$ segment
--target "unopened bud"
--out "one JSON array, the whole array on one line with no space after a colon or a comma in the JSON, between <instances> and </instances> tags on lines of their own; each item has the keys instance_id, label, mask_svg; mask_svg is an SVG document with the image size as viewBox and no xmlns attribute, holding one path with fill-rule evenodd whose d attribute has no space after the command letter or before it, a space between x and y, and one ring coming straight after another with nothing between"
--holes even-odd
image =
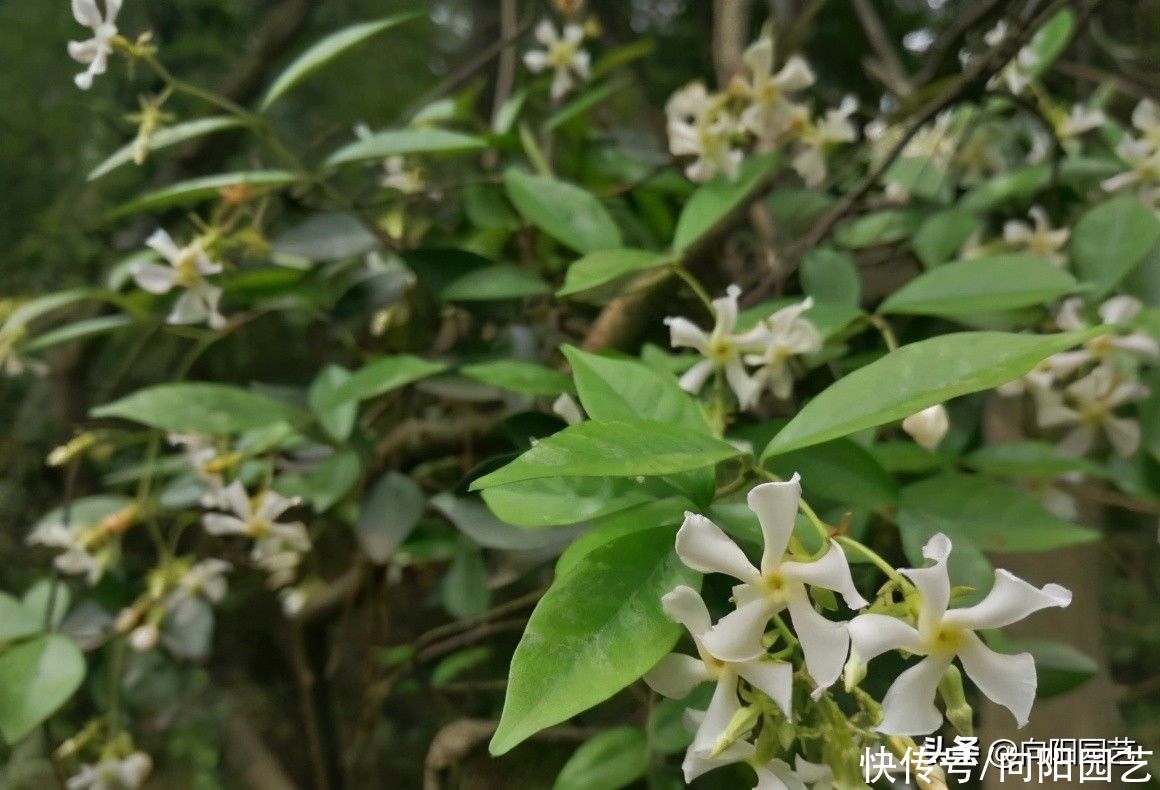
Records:
<instances>
[{"instance_id":1,"label":"unopened bud","mask_svg":"<svg viewBox=\"0 0 1160 790\"><path fill-rule=\"evenodd\" d=\"M57 447L51 451L47 458L47 464L51 467L61 467L78 458L97 443L97 437L92 432L83 432L65 444Z\"/></svg>"},{"instance_id":2,"label":"unopened bud","mask_svg":"<svg viewBox=\"0 0 1160 790\"><path fill-rule=\"evenodd\" d=\"M155 647L159 639L159 629L156 623L146 623L134 629L129 636L129 643L136 650L142 652L148 651Z\"/></svg>"},{"instance_id":3,"label":"unopened bud","mask_svg":"<svg viewBox=\"0 0 1160 790\"><path fill-rule=\"evenodd\" d=\"M858 687L867 674L867 665L855 653L851 652L850 656L844 668L843 673L844 688L847 692L851 692L854 688Z\"/></svg>"},{"instance_id":4,"label":"unopened bud","mask_svg":"<svg viewBox=\"0 0 1160 790\"><path fill-rule=\"evenodd\" d=\"M762 713L761 705L749 705L736 711L720 737L711 751L711 757L718 756L753 729Z\"/></svg>"},{"instance_id":5,"label":"unopened bud","mask_svg":"<svg viewBox=\"0 0 1160 790\"><path fill-rule=\"evenodd\" d=\"M945 436L949 428L949 416L944 405L938 404L911 415L902 421L902 427L919 445L932 451L940 443Z\"/></svg>"},{"instance_id":6,"label":"unopened bud","mask_svg":"<svg viewBox=\"0 0 1160 790\"><path fill-rule=\"evenodd\" d=\"M939 683L939 692L944 702L947 718L958 733L963 736L968 737L973 736L973 710L967 701L965 695L960 671L953 664L948 667Z\"/></svg>"},{"instance_id":7,"label":"unopened bud","mask_svg":"<svg viewBox=\"0 0 1160 790\"><path fill-rule=\"evenodd\" d=\"M130 503L119 510L102 519L96 527L99 532L110 536L123 534L131 528L135 522L139 513L139 509L136 503Z\"/></svg>"}]
</instances>

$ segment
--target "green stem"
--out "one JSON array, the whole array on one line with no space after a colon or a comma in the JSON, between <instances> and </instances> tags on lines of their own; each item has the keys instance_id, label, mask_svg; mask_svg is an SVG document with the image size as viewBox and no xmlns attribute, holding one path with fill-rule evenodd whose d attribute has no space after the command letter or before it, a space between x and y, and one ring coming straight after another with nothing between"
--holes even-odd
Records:
<instances>
[{"instance_id":1,"label":"green stem","mask_svg":"<svg viewBox=\"0 0 1160 790\"><path fill-rule=\"evenodd\" d=\"M674 273L691 289L704 305L711 315L714 313L712 299L708 293L690 272L682 265L678 262L673 264L671 268Z\"/></svg>"},{"instance_id":2,"label":"green stem","mask_svg":"<svg viewBox=\"0 0 1160 790\"><path fill-rule=\"evenodd\" d=\"M896 351L899 346L898 340L888 322L880 316L876 315L869 315L867 318L868 322L878 330L890 352Z\"/></svg>"},{"instance_id":3,"label":"green stem","mask_svg":"<svg viewBox=\"0 0 1160 790\"><path fill-rule=\"evenodd\" d=\"M833 538L842 546L858 551L888 576L893 581L905 588L910 586L909 582L889 563L878 554L860 542L849 537L844 535Z\"/></svg>"}]
</instances>

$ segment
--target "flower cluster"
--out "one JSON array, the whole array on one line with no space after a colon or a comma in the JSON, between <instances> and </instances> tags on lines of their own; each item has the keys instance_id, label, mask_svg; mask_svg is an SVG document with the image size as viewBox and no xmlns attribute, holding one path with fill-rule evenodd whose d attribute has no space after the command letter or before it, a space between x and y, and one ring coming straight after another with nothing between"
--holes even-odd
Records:
<instances>
[{"instance_id":1,"label":"flower cluster","mask_svg":"<svg viewBox=\"0 0 1160 790\"><path fill-rule=\"evenodd\" d=\"M675 653L664 657L644 678L649 686L666 697L682 699L703 681L716 683L707 710L688 715L696 730L682 765L687 782L723 764L745 762L756 770L759 787L784 787L821 779L817 766L798 753L790 770L793 741L770 735L805 715L794 704L795 677L812 690L802 704L807 708L824 705L827 690L845 672L848 691L858 686L868 661L892 649L925 658L897 678L881 705L881 719L873 730L886 736L927 734L942 725L942 714L933 706L937 689L956 655L983 694L1012 711L1021 726L1026 723L1036 688L1035 668L1030 654L1003 655L988 649L973 631L1007 625L1047 606L1068 606L1071 594L1055 584L1039 589L1000 569L992 591L975 606L948 610L951 594L947 565L951 542L941 533L930 540L922 553L936 563L933 567L903 570L892 585L904 595L900 603L884 592L872 606L856 589L844 551L836 540L828 539L817 555L809 555L792 536L802 491L796 474L790 481L759 484L748 493L748 504L760 523L764 543L759 565L754 565L728 535L706 517L688 512L676 538L676 552L686 566L703 573L720 573L741 581L731 591L735 608L713 624L708 608L694 588L680 585L661 599L665 612L688 630L698 656ZM841 596L852 610L867 610L847 622L832 621L814 607L820 590ZM793 661L800 651L803 668L796 672Z\"/></svg>"},{"instance_id":2,"label":"flower cluster","mask_svg":"<svg viewBox=\"0 0 1160 790\"><path fill-rule=\"evenodd\" d=\"M680 386L688 392L699 393L711 375L720 374L735 395L741 409L753 408L764 390L770 389L777 398L786 399L792 394L795 373L791 364L795 356L813 354L822 349L823 337L813 324L801 315L814 304L810 298L776 311L746 331L737 332L740 288L734 285L728 288L725 296L712 301L714 327L707 333L684 317L667 317L672 347L693 348L705 357L686 371L680 380Z\"/></svg>"},{"instance_id":3,"label":"flower cluster","mask_svg":"<svg viewBox=\"0 0 1160 790\"><path fill-rule=\"evenodd\" d=\"M748 147L760 152L778 150L794 140L799 143L791 165L809 186L817 186L826 179L825 154L833 145L852 142L857 136L850 118L858 106L853 97L846 97L838 107L814 118L807 106L794 100L794 95L813 85L815 77L807 62L799 56L793 56L775 72L775 54L771 37L763 37L748 48L742 57L748 73L736 75L725 90L711 94L702 82L694 82L674 93L665 107L670 151L674 156L695 158L686 168L686 174L692 181L705 182L720 173L735 179Z\"/></svg>"}]
</instances>

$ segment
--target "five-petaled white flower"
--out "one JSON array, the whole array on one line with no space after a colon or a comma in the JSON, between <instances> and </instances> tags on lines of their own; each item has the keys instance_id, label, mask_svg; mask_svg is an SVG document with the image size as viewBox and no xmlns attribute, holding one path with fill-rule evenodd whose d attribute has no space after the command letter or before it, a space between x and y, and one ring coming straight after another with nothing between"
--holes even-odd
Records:
<instances>
[{"instance_id":1,"label":"five-petaled white flower","mask_svg":"<svg viewBox=\"0 0 1160 790\"><path fill-rule=\"evenodd\" d=\"M803 90L814 83L815 77L807 62L799 56L792 56L778 72L774 72L774 50L772 38L765 36L748 47L742 57L752 76L747 80L743 77L736 78L737 89L750 102L740 115L740 126L755 136L761 147L770 148L776 145L782 136L801 123L801 116L790 97L792 93Z\"/></svg>"},{"instance_id":2,"label":"five-petaled white flower","mask_svg":"<svg viewBox=\"0 0 1160 790\"><path fill-rule=\"evenodd\" d=\"M1131 169L1103 181L1101 185L1105 191L1116 191L1138 182L1151 183L1160 181L1160 106L1147 98L1138 104L1132 115L1132 123L1141 134L1138 138L1126 134L1115 150L1122 160L1129 165Z\"/></svg>"},{"instance_id":3,"label":"five-petaled white flower","mask_svg":"<svg viewBox=\"0 0 1160 790\"><path fill-rule=\"evenodd\" d=\"M105 0L105 12L103 16L95 0L72 0L73 15L77 22L92 29L94 37L85 41L69 41L68 46L68 54L75 60L88 66L87 70L76 75L74 81L79 88L86 90L91 87L95 76L103 74L107 69L108 59L113 50L113 41L118 34L116 19L122 4L122 0Z\"/></svg>"},{"instance_id":4,"label":"five-petaled white flower","mask_svg":"<svg viewBox=\"0 0 1160 790\"><path fill-rule=\"evenodd\" d=\"M1069 606L1072 593L1057 584L1049 584L1040 589L1002 569L996 570L994 586L984 599L974 606L949 610L950 586L947 563L952 546L946 535L938 533L923 548L923 557L936 562L932 567L901 570L921 595L916 628L895 617L874 613L860 614L849 623L851 642L851 662L865 663L894 648L925 658L902 673L894 681L883 700L883 719L876 729L890 735L923 735L940 727L943 717L934 704L936 688L956 655L968 675L986 697L1010 710L1021 727L1027 722L1037 686L1035 665L1031 654L1006 655L990 650L976 634L975 630L999 628L1018 621L1043 608Z\"/></svg>"},{"instance_id":5,"label":"five-petaled white flower","mask_svg":"<svg viewBox=\"0 0 1160 790\"><path fill-rule=\"evenodd\" d=\"M301 554L310 550L311 543L304 524L300 522L284 523L276 521L284 512L298 504L298 500L285 497L271 490L265 490L251 498L240 481L235 481L221 491L222 502L233 514L209 513L202 518L205 529L214 535L240 535L254 539L251 556L255 563L281 579L297 567Z\"/></svg>"},{"instance_id":6,"label":"five-petaled white flower","mask_svg":"<svg viewBox=\"0 0 1160 790\"><path fill-rule=\"evenodd\" d=\"M702 599L693 588L683 585L676 588L662 598L663 608L670 618L684 625L691 635L700 658L674 653L665 656L644 678L645 682L661 695L675 699L683 698L702 682L715 681L717 685L709 706L699 724L684 765L686 781L690 781L716 765L711 759L718 752L730 762L738 760L732 745L726 749L718 749L727 727L740 707L737 694L738 678L743 679L766 694L780 708L787 718L791 717L793 667L788 663L772 661L763 656L741 662L731 662L718 659L707 650L701 640L711 627L710 615Z\"/></svg>"},{"instance_id":7,"label":"five-petaled white flower","mask_svg":"<svg viewBox=\"0 0 1160 790\"><path fill-rule=\"evenodd\" d=\"M544 46L545 50L532 50L524 54L524 62L527 68L533 72L538 73L548 68L555 70L550 92L552 99L560 99L572 89L575 83L574 75L581 80L587 79L590 65L590 54L579 47L585 35L583 27L577 24L566 24L563 28L562 35L558 34L552 23L546 19L540 22L533 33L537 41Z\"/></svg>"},{"instance_id":8,"label":"five-petaled white flower","mask_svg":"<svg viewBox=\"0 0 1160 790\"><path fill-rule=\"evenodd\" d=\"M1045 209L1040 206L1033 206L1028 213L1034 225L1017 220L1007 221L1003 228L1003 237L1008 244L1025 249L1029 252L1040 257L1057 266L1063 266L1067 261L1067 255L1062 251L1070 236L1070 230L1066 228L1053 228Z\"/></svg>"},{"instance_id":9,"label":"five-petaled white flower","mask_svg":"<svg viewBox=\"0 0 1160 790\"><path fill-rule=\"evenodd\" d=\"M1148 332L1140 330L1132 332L1104 334L1087 341L1082 348L1071 351L1057 353L1048 359L1046 364L1054 375L1060 377L1069 375L1087 363L1104 361L1117 352L1122 352L1142 362L1154 362L1160 359L1160 343ZM1122 330L1130 327L1130 323L1143 307L1142 302L1134 297L1123 295L1117 295L1107 300L1098 307L1097 312L1102 322ZM1071 331L1086 329L1089 325L1080 315L1084 301L1079 297L1072 297L1062 303L1056 315L1056 323L1062 330Z\"/></svg>"},{"instance_id":10,"label":"five-petaled white flower","mask_svg":"<svg viewBox=\"0 0 1160 790\"><path fill-rule=\"evenodd\" d=\"M1114 415L1114 410L1123 405L1146 398L1150 390L1138 381L1123 377L1109 365L1099 365L1087 375L1069 384L1062 393L1056 390L1036 390L1037 424L1042 428L1071 428L1058 445L1059 452L1069 456L1081 456L1089 453L1101 429L1117 453L1122 456L1132 455L1138 448L1142 437L1138 420Z\"/></svg>"},{"instance_id":11,"label":"five-petaled white flower","mask_svg":"<svg viewBox=\"0 0 1160 790\"><path fill-rule=\"evenodd\" d=\"M806 119L800 124L799 139L802 145L792 161L791 165L809 187L819 186L825 179L827 172L825 154L828 149L837 144L853 142L856 138L856 130L849 119L858 107L857 100L852 96L845 96L838 108L828 110L820 122L814 123Z\"/></svg>"},{"instance_id":12,"label":"five-petaled white flower","mask_svg":"<svg viewBox=\"0 0 1160 790\"><path fill-rule=\"evenodd\" d=\"M760 393L761 385L748 374L743 363L743 353L762 351L767 330L760 326L741 334L735 334L739 308L737 302L741 292L739 286L731 285L726 292L726 296L713 300L712 304L715 321L713 329L708 334L684 317L667 317L664 322L670 327L671 346L693 348L705 356L681 376L679 383L682 389L695 394L701 390L709 376L716 371L722 370L742 409L750 407Z\"/></svg>"},{"instance_id":13,"label":"five-petaled white flower","mask_svg":"<svg viewBox=\"0 0 1160 790\"><path fill-rule=\"evenodd\" d=\"M902 428L908 434L921 446L929 450L936 448L948 432L950 425L948 412L943 404L937 404L909 416L902 421Z\"/></svg>"},{"instance_id":14,"label":"five-petaled white flower","mask_svg":"<svg viewBox=\"0 0 1160 790\"><path fill-rule=\"evenodd\" d=\"M89 585L95 585L118 558L118 545L110 532L101 528L101 524L65 523L63 516L44 520L27 536L26 541L29 545L38 545L62 550L54 559L54 565L61 573L72 575L83 575Z\"/></svg>"},{"instance_id":15,"label":"five-petaled white flower","mask_svg":"<svg viewBox=\"0 0 1160 790\"><path fill-rule=\"evenodd\" d=\"M792 394L794 377L788 361L795 355L814 354L821 350L824 340L821 334L811 322L801 316L814 305L811 296L802 301L778 310L758 324L754 331L759 341L764 347L760 354L746 354L745 362L758 367L752 378L759 387L768 387L777 398L785 400Z\"/></svg>"},{"instance_id":16,"label":"five-petaled white flower","mask_svg":"<svg viewBox=\"0 0 1160 790\"><path fill-rule=\"evenodd\" d=\"M65 786L69 790L135 790L143 785L153 766L152 760L147 753L137 751L123 758L107 757L95 764L86 763L81 765L77 773L68 779Z\"/></svg>"},{"instance_id":17,"label":"five-petaled white flower","mask_svg":"<svg viewBox=\"0 0 1160 790\"><path fill-rule=\"evenodd\" d=\"M132 267L131 274L139 286L150 293L165 294L177 286L185 290L177 300L166 320L173 324L194 324L208 321L210 327L217 329L225 325L225 320L218 310L223 289L209 283L205 277L220 273L223 269L221 264L209 259L199 241L180 248L166 231L158 229L146 240L146 244L167 259L168 266L150 262L139 262Z\"/></svg>"},{"instance_id":18,"label":"five-petaled white flower","mask_svg":"<svg viewBox=\"0 0 1160 790\"><path fill-rule=\"evenodd\" d=\"M697 183L708 181L721 172L731 179L736 178L744 155L735 145L740 129L736 120L727 111L720 95L709 95L703 83L695 81L672 95L665 108L670 152L675 156L691 156L696 158L685 169L686 177Z\"/></svg>"},{"instance_id":19,"label":"five-petaled white flower","mask_svg":"<svg viewBox=\"0 0 1160 790\"><path fill-rule=\"evenodd\" d=\"M689 512L677 534L675 550L685 565L701 572L720 572L743 582L733 588L733 598L738 606L699 638L707 653L729 663L750 661L765 653L763 639L769 619L787 608L803 651L806 667L817 686L815 696L838 679L845 661L849 640L845 624L827 619L814 609L806 584L840 593L853 610L868 605L854 586L846 557L836 541L830 541L823 555L815 560L798 561L786 557L801 494L799 478L796 474L788 481L758 484L748 495L748 505L760 521L764 542L760 567L755 567L736 544L711 520Z\"/></svg>"}]
</instances>

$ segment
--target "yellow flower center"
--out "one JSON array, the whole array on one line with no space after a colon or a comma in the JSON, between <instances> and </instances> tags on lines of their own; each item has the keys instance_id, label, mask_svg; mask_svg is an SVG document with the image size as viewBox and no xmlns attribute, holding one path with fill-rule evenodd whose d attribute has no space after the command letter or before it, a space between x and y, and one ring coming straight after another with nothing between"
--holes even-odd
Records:
<instances>
[{"instance_id":1,"label":"yellow flower center","mask_svg":"<svg viewBox=\"0 0 1160 790\"><path fill-rule=\"evenodd\" d=\"M941 626L928 641L928 649L933 653L956 653L962 646L964 639L964 633L962 629L946 626Z\"/></svg>"},{"instance_id":2,"label":"yellow flower center","mask_svg":"<svg viewBox=\"0 0 1160 790\"><path fill-rule=\"evenodd\" d=\"M561 40L552 44L549 49L549 59L552 65L557 69L561 69L568 68L572 62L579 45L566 40Z\"/></svg>"},{"instance_id":3,"label":"yellow flower center","mask_svg":"<svg viewBox=\"0 0 1160 790\"><path fill-rule=\"evenodd\" d=\"M190 288L201 282L202 276L197 264L198 254L194 248L185 248L174 265L176 272L176 282L183 287Z\"/></svg>"},{"instance_id":4,"label":"yellow flower center","mask_svg":"<svg viewBox=\"0 0 1160 790\"><path fill-rule=\"evenodd\" d=\"M736 350L732 343L726 338L722 337L714 337L709 340L707 356L719 365L723 365L728 362L736 356Z\"/></svg>"}]
</instances>

